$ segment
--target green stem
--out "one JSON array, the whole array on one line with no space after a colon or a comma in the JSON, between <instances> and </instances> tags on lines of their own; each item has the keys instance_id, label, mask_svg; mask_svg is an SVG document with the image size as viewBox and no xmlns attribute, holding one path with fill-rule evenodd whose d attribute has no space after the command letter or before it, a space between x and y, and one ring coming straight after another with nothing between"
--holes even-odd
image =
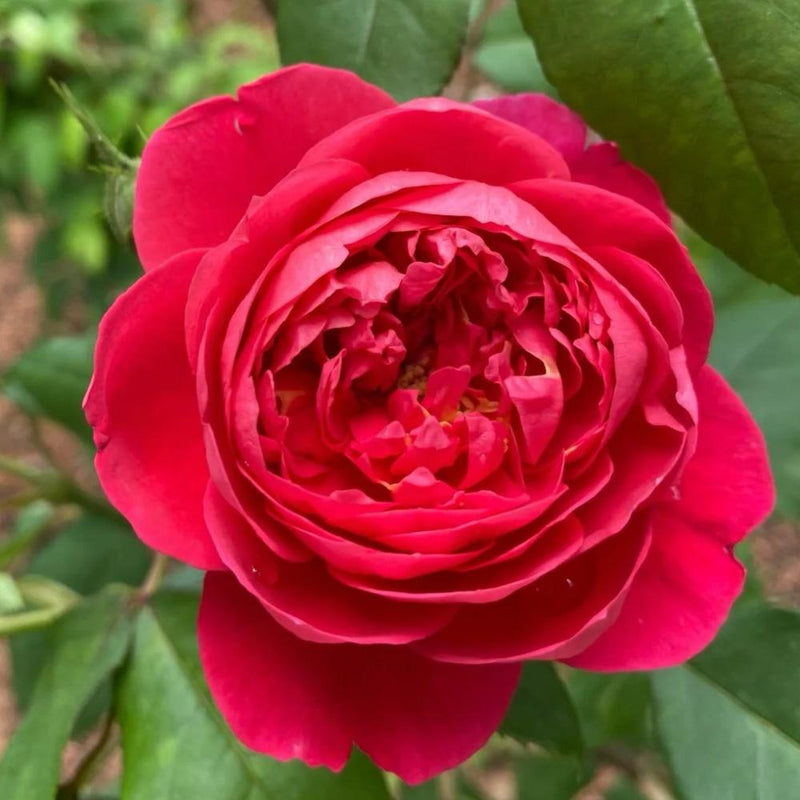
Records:
<instances>
[{"instance_id":1,"label":"green stem","mask_svg":"<svg viewBox=\"0 0 800 800\"><path fill-rule=\"evenodd\" d=\"M169 557L161 553L155 553L147 574L137 593L139 600L143 602L150 598L158 589L162 581L169 564Z\"/></svg>"},{"instance_id":2,"label":"green stem","mask_svg":"<svg viewBox=\"0 0 800 800\"><path fill-rule=\"evenodd\" d=\"M440 775L437 779L438 796L440 800L456 800L457 785L456 782L456 773L453 771L448 771Z\"/></svg>"},{"instance_id":3,"label":"green stem","mask_svg":"<svg viewBox=\"0 0 800 800\"><path fill-rule=\"evenodd\" d=\"M41 498L57 504L75 504L102 515L116 517L117 513L104 499L88 493L65 475L51 470L39 470L15 459L0 455L0 470L20 478L35 486L36 492L29 495L32 499Z\"/></svg>"},{"instance_id":4,"label":"green stem","mask_svg":"<svg viewBox=\"0 0 800 800\"><path fill-rule=\"evenodd\" d=\"M138 160L129 157L120 151L103 132L92 116L79 103L67 85L56 81L51 78L50 83L53 89L82 126L95 149L100 162L109 167L125 171L136 171L138 167Z\"/></svg>"},{"instance_id":5,"label":"green stem","mask_svg":"<svg viewBox=\"0 0 800 800\"><path fill-rule=\"evenodd\" d=\"M44 577L33 575L26 575L16 581L17 587L26 605L35 607L19 613L0 616L0 636L7 636L26 631L48 626L68 611L82 598L68 587Z\"/></svg>"}]
</instances>

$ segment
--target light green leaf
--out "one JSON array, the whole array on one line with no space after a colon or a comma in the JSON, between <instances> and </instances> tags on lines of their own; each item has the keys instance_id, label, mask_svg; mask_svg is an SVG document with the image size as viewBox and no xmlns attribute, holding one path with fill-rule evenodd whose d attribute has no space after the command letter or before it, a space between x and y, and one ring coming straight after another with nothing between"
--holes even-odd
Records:
<instances>
[{"instance_id":1,"label":"light green leaf","mask_svg":"<svg viewBox=\"0 0 800 800\"><path fill-rule=\"evenodd\" d=\"M119 684L118 704L123 743L124 766L122 800L179 800L183 798L210 797L218 800L390 800L383 777L363 756L355 755L339 776L322 769L309 769L299 762L283 764L248 750L238 742L217 711L209 695L199 663L195 630L198 598L183 592L162 594L140 614L131 658Z\"/></svg>"},{"instance_id":2,"label":"light green leaf","mask_svg":"<svg viewBox=\"0 0 800 800\"><path fill-rule=\"evenodd\" d=\"M582 749L582 739L577 715L570 696L551 663L532 661L524 664L520 682L505 718L498 731L522 742L533 742L545 748L566 754L579 753Z\"/></svg>"},{"instance_id":3,"label":"light green leaf","mask_svg":"<svg viewBox=\"0 0 800 800\"><path fill-rule=\"evenodd\" d=\"M0 796L5 800L45 800L54 796L59 774L60 757L80 710L106 676L120 664L126 653L131 633L130 594L119 589L110 589L75 608L58 623L55 645L52 656L40 678L28 711L9 744L0 763Z\"/></svg>"},{"instance_id":4,"label":"light green leaf","mask_svg":"<svg viewBox=\"0 0 800 800\"><path fill-rule=\"evenodd\" d=\"M278 38L282 59L285 64L307 61L352 70L368 81L377 84L402 101L418 96L437 94L448 81L458 63L468 24L469 0L317 0L285 0L278 5Z\"/></svg>"},{"instance_id":5,"label":"light green leaf","mask_svg":"<svg viewBox=\"0 0 800 800\"><path fill-rule=\"evenodd\" d=\"M735 613L709 648L684 667L652 673L656 710L656 723L681 794L687 800L779 800L795 796L800 785L800 704L798 700L798 676L800 672L800 614L751 604Z\"/></svg>"},{"instance_id":6,"label":"light green leaf","mask_svg":"<svg viewBox=\"0 0 800 800\"><path fill-rule=\"evenodd\" d=\"M86 441L91 441L91 431L84 417L81 406L92 372L93 336L80 335L47 339L28 351L6 371L2 378L0 389L18 405L32 415L46 417L60 423Z\"/></svg>"},{"instance_id":7,"label":"light green leaf","mask_svg":"<svg viewBox=\"0 0 800 800\"><path fill-rule=\"evenodd\" d=\"M12 575L4 572L0 572L0 619L4 615L16 612L24 608L25 604L23 597Z\"/></svg>"},{"instance_id":8,"label":"light green leaf","mask_svg":"<svg viewBox=\"0 0 800 800\"><path fill-rule=\"evenodd\" d=\"M700 234L758 276L800 292L800 150L796 143L800 124L800 0L654 0L645 3L622 0L517 0L525 27L534 40L547 75L567 103L584 115L590 125L604 136L618 141L625 157L652 173L661 185L670 204Z\"/></svg>"},{"instance_id":9,"label":"light green leaf","mask_svg":"<svg viewBox=\"0 0 800 800\"><path fill-rule=\"evenodd\" d=\"M509 3L502 6L492 15L487 23L480 45L475 53L474 60L477 66L486 77L509 92L540 92L555 96L555 90L545 77L538 59L534 45L523 29L515 4Z\"/></svg>"}]
</instances>

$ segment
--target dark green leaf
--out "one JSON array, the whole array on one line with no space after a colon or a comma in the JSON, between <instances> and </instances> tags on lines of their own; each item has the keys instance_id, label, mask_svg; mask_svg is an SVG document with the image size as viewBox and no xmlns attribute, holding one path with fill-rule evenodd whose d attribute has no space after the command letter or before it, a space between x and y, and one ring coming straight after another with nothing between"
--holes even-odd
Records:
<instances>
[{"instance_id":1,"label":"dark green leaf","mask_svg":"<svg viewBox=\"0 0 800 800\"><path fill-rule=\"evenodd\" d=\"M623 777L606 793L606 800L647 800L644 796L629 779Z\"/></svg>"},{"instance_id":2,"label":"dark green leaf","mask_svg":"<svg viewBox=\"0 0 800 800\"><path fill-rule=\"evenodd\" d=\"M99 685L122 661L127 650L132 628L129 610L130 594L120 589L111 589L80 605L60 620L55 629L55 644L51 658L41 675L27 713L10 742L0 763L0 796L5 800L44 800L53 796L59 775L60 756L80 711Z\"/></svg>"},{"instance_id":3,"label":"dark green leaf","mask_svg":"<svg viewBox=\"0 0 800 800\"><path fill-rule=\"evenodd\" d=\"M440 800L439 784L435 779L416 786L403 786L402 793L402 800Z\"/></svg>"},{"instance_id":4,"label":"dark green leaf","mask_svg":"<svg viewBox=\"0 0 800 800\"><path fill-rule=\"evenodd\" d=\"M479 47L474 57L477 67L492 81L510 92L538 92L555 95L555 89L547 80L544 75L532 42L523 29L516 6L509 2L492 15L487 24Z\"/></svg>"},{"instance_id":5,"label":"dark green leaf","mask_svg":"<svg viewBox=\"0 0 800 800\"><path fill-rule=\"evenodd\" d=\"M646 3L627 0L517 0L525 27L534 39L546 73L567 103L583 114L591 126L608 138L618 140L625 156L656 176L673 208L702 235L756 275L800 292L800 150L797 146L797 131L800 126L800 46L800 3L796 0L655 0Z\"/></svg>"},{"instance_id":6,"label":"dark green leaf","mask_svg":"<svg viewBox=\"0 0 800 800\"><path fill-rule=\"evenodd\" d=\"M5 372L2 381L2 391L27 412L34 415L47 417L63 425L85 440L91 441L91 432L85 420L81 406L92 372L93 336L56 337L42 342L27 352Z\"/></svg>"},{"instance_id":7,"label":"dark green leaf","mask_svg":"<svg viewBox=\"0 0 800 800\"><path fill-rule=\"evenodd\" d=\"M216 710L206 688L198 658L195 630L197 609L197 597L185 592L161 594L139 617L132 656L120 683L118 702L123 741L124 766L122 800L175 800L179 798L212 797L216 800L372 800L390 800L381 773L359 754L339 776L322 769L309 769L299 762L283 764L249 751L238 742Z\"/></svg>"},{"instance_id":8,"label":"dark green leaf","mask_svg":"<svg viewBox=\"0 0 800 800\"><path fill-rule=\"evenodd\" d=\"M686 666L652 674L658 729L674 773L675 781L686 800L741 800L795 797L800 783L800 704L798 700L798 676L800 672L800 615L793 612L749 604L736 611L712 645Z\"/></svg>"},{"instance_id":9,"label":"dark green leaf","mask_svg":"<svg viewBox=\"0 0 800 800\"><path fill-rule=\"evenodd\" d=\"M584 736L587 746L594 747L614 742L621 742L638 747L650 742L651 694L648 678L644 673L629 673L607 674L573 670L568 675L567 684L578 711Z\"/></svg>"},{"instance_id":10,"label":"dark green leaf","mask_svg":"<svg viewBox=\"0 0 800 800\"><path fill-rule=\"evenodd\" d=\"M449 79L458 63L468 24L469 0L307 0L286 0L278 5L278 39L283 62L287 64L308 61L352 70L365 79L382 87L400 100L438 93Z\"/></svg>"},{"instance_id":11,"label":"dark green leaf","mask_svg":"<svg viewBox=\"0 0 800 800\"><path fill-rule=\"evenodd\" d=\"M576 712L568 693L552 664L545 662L532 661L525 663L519 686L499 731L523 742L533 742L547 749L568 754L581 752L582 748L581 733Z\"/></svg>"},{"instance_id":12,"label":"dark green leaf","mask_svg":"<svg viewBox=\"0 0 800 800\"><path fill-rule=\"evenodd\" d=\"M143 546L124 522L90 514L86 514L62 530L56 539L34 557L29 565L29 571L56 580L85 595L93 594L109 583L115 582L139 585L146 573L150 558L149 551ZM52 628L18 635L10 640L12 659L12 671L17 702L22 709L28 706L38 678L54 645L55 634ZM80 717L77 730L81 732L91 728L110 703L110 686L102 683L97 694L87 705Z\"/></svg>"},{"instance_id":13,"label":"dark green leaf","mask_svg":"<svg viewBox=\"0 0 800 800\"><path fill-rule=\"evenodd\" d=\"M536 755L519 760L517 768L518 800L571 800L578 791L589 779L590 775L584 765L577 759L567 756Z\"/></svg>"}]
</instances>

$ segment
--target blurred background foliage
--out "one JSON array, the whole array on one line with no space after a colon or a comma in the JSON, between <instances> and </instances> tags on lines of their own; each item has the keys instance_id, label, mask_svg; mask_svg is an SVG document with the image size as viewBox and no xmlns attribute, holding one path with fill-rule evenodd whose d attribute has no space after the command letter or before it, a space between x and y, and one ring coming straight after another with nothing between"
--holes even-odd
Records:
<instances>
[{"instance_id":1,"label":"blurred background foliage","mask_svg":"<svg viewBox=\"0 0 800 800\"><path fill-rule=\"evenodd\" d=\"M117 242L102 214L104 174L90 168L90 143L83 129L50 86L50 78L67 85L109 138L126 154L138 156L148 135L173 113L201 97L234 91L238 86L278 67L276 40L263 27L236 20L203 28L186 0L3 0L0 4L0 211L19 210L35 217L40 227L29 267L45 293L48 316L53 321L83 326L99 317L116 294L137 275L138 265L128 242Z\"/></svg>"}]
</instances>

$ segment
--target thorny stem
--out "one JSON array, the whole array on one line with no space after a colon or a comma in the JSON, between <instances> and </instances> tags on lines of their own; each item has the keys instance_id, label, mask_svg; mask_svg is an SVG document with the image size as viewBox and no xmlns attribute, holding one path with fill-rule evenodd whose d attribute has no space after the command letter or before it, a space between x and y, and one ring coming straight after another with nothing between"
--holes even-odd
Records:
<instances>
[{"instance_id":1,"label":"thorny stem","mask_svg":"<svg viewBox=\"0 0 800 800\"><path fill-rule=\"evenodd\" d=\"M80 104L66 84L60 83L51 78L50 83L53 89L82 126L95 149L99 160L104 165L113 169L124 171L135 171L138 167L138 160L129 157L120 151L103 132L95 120Z\"/></svg>"}]
</instances>

